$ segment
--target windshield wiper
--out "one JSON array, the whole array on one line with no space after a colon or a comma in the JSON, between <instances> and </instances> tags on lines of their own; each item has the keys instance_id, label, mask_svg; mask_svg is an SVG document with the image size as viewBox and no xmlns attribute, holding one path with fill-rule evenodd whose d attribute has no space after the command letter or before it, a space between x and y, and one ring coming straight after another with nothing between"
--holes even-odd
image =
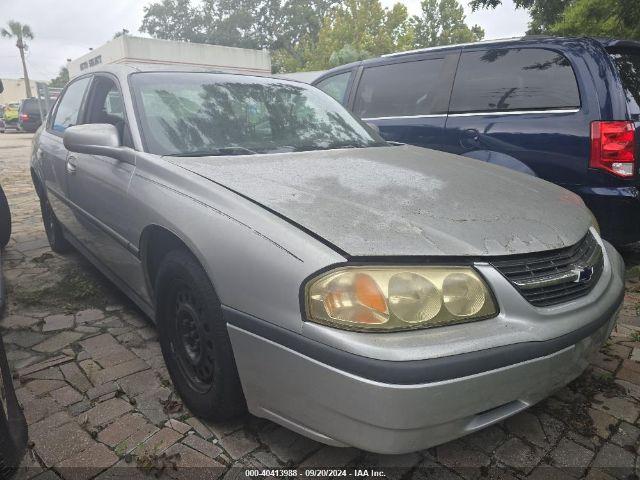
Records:
<instances>
[{"instance_id":1,"label":"windshield wiper","mask_svg":"<svg viewBox=\"0 0 640 480\"><path fill-rule=\"evenodd\" d=\"M197 150L186 152L181 152L169 154L163 156L180 157L198 157L213 156L236 155L251 154L251 155L259 153L244 147L236 146L232 146L230 147L224 147L216 149L206 150Z\"/></svg>"}]
</instances>

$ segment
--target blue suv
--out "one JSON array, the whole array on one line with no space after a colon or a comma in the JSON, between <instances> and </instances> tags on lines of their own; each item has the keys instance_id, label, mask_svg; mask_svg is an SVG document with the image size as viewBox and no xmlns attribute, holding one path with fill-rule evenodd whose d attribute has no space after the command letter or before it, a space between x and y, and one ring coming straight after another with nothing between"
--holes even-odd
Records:
<instances>
[{"instance_id":1,"label":"blue suv","mask_svg":"<svg viewBox=\"0 0 640 480\"><path fill-rule=\"evenodd\" d=\"M364 120L377 126L384 139L446 151L505 166L554 182L580 195L597 218L604 237L618 245L640 240L640 199L638 170L640 158L640 42L590 38L525 37L513 39L425 49L388 55L334 68L312 83L335 98Z\"/></svg>"}]
</instances>

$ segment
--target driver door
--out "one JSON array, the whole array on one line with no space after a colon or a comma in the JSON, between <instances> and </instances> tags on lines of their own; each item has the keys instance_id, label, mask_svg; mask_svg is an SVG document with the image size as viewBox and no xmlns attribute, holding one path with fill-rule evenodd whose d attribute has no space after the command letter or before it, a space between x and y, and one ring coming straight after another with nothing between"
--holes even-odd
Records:
<instances>
[{"instance_id":1,"label":"driver door","mask_svg":"<svg viewBox=\"0 0 640 480\"><path fill-rule=\"evenodd\" d=\"M75 232L81 242L88 250L88 255L96 257L100 264L135 289L135 280L139 275L137 257L132 253L131 244L134 232L130 231L127 213L131 211L128 192L135 166L104 156L69 152L67 159L67 182L69 198L76 212L76 227ZM86 124L112 124L118 129L122 144L126 146L132 146L123 105L122 94L116 79L108 74L96 74L88 94L84 120Z\"/></svg>"}]
</instances>

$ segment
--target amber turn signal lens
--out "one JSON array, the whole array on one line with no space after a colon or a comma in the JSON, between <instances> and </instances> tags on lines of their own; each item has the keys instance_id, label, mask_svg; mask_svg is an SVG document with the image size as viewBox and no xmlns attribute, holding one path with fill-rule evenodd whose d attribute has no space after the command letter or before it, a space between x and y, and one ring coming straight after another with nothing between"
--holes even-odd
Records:
<instances>
[{"instance_id":1,"label":"amber turn signal lens","mask_svg":"<svg viewBox=\"0 0 640 480\"><path fill-rule=\"evenodd\" d=\"M360 273L356 275L355 282L355 292L357 301L364 306L372 309L384 314L387 312L387 306L386 301L376 282L369 276L361 273Z\"/></svg>"}]
</instances>

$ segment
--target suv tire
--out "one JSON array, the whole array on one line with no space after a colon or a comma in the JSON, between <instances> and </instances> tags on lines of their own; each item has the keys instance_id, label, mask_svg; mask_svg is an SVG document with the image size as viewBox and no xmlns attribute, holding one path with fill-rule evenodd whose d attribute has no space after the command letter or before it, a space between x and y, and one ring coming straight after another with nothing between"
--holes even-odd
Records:
<instances>
[{"instance_id":1,"label":"suv tire","mask_svg":"<svg viewBox=\"0 0 640 480\"><path fill-rule=\"evenodd\" d=\"M219 299L206 273L194 256L185 250L180 249L169 252L164 258L157 272L155 285L156 313L162 353L172 380L180 396L186 405L196 416L213 421L228 420L246 411L246 405Z\"/></svg>"}]
</instances>

